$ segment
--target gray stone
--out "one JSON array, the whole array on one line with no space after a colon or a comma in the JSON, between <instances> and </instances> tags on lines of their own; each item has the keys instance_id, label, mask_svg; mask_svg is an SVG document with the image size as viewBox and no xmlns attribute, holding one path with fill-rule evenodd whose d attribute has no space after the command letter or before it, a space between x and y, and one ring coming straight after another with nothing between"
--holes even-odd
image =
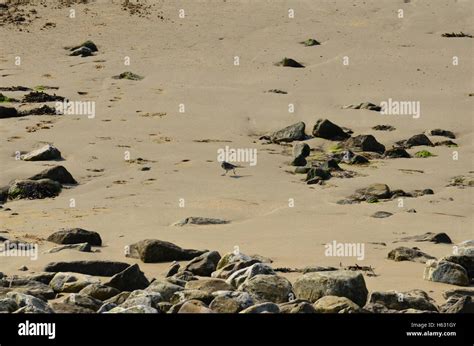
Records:
<instances>
[{"instance_id":1,"label":"gray stone","mask_svg":"<svg viewBox=\"0 0 474 346\"><path fill-rule=\"evenodd\" d=\"M327 119L318 119L316 123L313 128L312 132L313 136L322 138L330 140L345 140L351 136L345 132L342 128Z\"/></svg>"},{"instance_id":2,"label":"gray stone","mask_svg":"<svg viewBox=\"0 0 474 346\"><path fill-rule=\"evenodd\" d=\"M140 241L129 246L129 250L126 257L128 257L141 259L144 263L153 263L186 260L190 260L205 253L207 251L203 251L188 249L184 249L172 243L159 240L148 239Z\"/></svg>"},{"instance_id":3,"label":"gray stone","mask_svg":"<svg viewBox=\"0 0 474 346\"><path fill-rule=\"evenodd\" d=\"M371 293L369 300L369 303L376 304L380 304L388 308L388 309L397 310L413 309L427 311L438 311L438 307L436 305L434 300L428 296L427 292L417 289L404 292L389 291L387 292L382 292L376 291Z\"/></svg>"},{"instance_id":4,"label":"gray stone","mask_svg":"<svg viewBox=\"0 0 474 346\"><path fill-rule=\"evenodd\" d=\"M59 244L71 244L88 243L93 246L102 246L102 240L100 236L97 232L87 230L79 228L70 228L58 231L50 235L46 240Z\"/></svg>"},{"instance_id":5,"label":"gray stone","mask_svg":"<svg viewBox=\"0 0 474 346\"><path fill-rule=\"evenodd\" d=\"M52 262L46 265L44 269L45 272L72 272L86 274L94 276L104 276L109 277L121 272L130 266L128 263L112 261L90 260L83 261L59 262Z\"/></svg>"},{"instance_id":6,"label":"gray stone","mask_svg":"<svg viewBox=\"0 0 474 346\"><path fill-rule=\"evenodd\" d=\"M53 166L55 167L48 168L37 174L29 178L30 180L34 180L49 179L58 182L62 184L77 184L77 182L67 170L64 166Z\"/></svg>"},{"instance_id":7,"label":"gray stone","mask_svg":"<svg viewBox=\"0 0 474 346\"><path fill-rule=\"evenodd\" d=\"M320 313L356 313L361 312L361 308L351 300L345 297L327 295L329 296L324 296L318 299L313 305L315 312Z\"/></svg>"},{"instance_id":8,"label":"gray stone","mask_svg":"<svg viewBox=\"0 0 474 346\"><path fill-rule=\"evenodd\" d=\"M270 137L270 141L277 143L285 142L300 141L306 139L305 130L305 122L298 122L298 123L291 125L273 133Z\"/></svg>"},{"instance_id":9,"label":"gray stone","mask_svg":"<svg viewBox=\"0 0 474 346\"><path fill-rule=\"evenodd\" d=\"M247 313L280 313L280 309L278 305L274 303L268 302L264 303L260 304L254 305L239 312L244 314Z\"/></svg>"},{"instance_id":10,"label":"gray stone","mask_svg":"<svg viewBox=\"0 0 474 346\"><path fill-rule=\"evenodd\" d=\"M350 271L339 270L337 271L331 271L307 273L297 279L293 285L293 289L297 298L298 298L314 302L322 297L327 295L340 296L348 298L358 305L361 306L365 305L367 299L368 291L366 287L364 278L361 273Z\"/></svg>"},{"instance_id":11,"label":"gray stone","mask_svg":"<svg viewBox=\"0 0 474 346\"><path fill-rule=\"evenodd\" d=\"M133 291L139 289L143 289L149 286L149 282L137 264L133 264L123 271L115 275L107 282L103 284L117 289L120 291Z\"/></svg>"},{"instance_id":12,"label":"gray stone","mask_svg":"<svg viewBox=\"0 0 474 346\"><path fill-rule=\"evenodd\" d=\"M267 302L282 303L287 302L292 291L292 285L286 278L275 275L263 275L259 274L252 277L247 280L240 285L239 290L247 292L257 301L262 302Z\"/></svg>"},{"instance_id":13,"label":"gray stone","mask_svg":"<svg viewBox=\"0 0 474 346\"><path fill-rule=\"evenodd\" d=\"M20 156L21 160L28 161L41 161L56 160L60 160L61 158L61 152L55 147L53 145L47 144L47 145L23 155Z\"/></svg>"},{"instance_id":14,"label":"gray stone","mask_svg":"<svg viewBox=\"0 0 474 346\"><path fill-rule=\"evenodd\" d=\"M186 266L184 270L191 272L196 275L203 276L210 276L216 269L217 265L221 258L220 254L216 251L210 251L212 252L207 252L191 260Z\"/></svg>"},{"instance_id":15,"label":"gray stone","mask_svg":"<svg viewBox=\"0 0 474 346\"><path fill-rule=\"evenodd\" d=\"M377 141L373 135L357 135L359 136L352 137L343 142L343 146L350 149L357 151L372 152L383 154L385 151L385 146Z\"/></svg>"},{"instance_id":16,"label":"gray stone","mask_svg":"<svg viewBox=\"0 0 474 346\"><path fill-rule=\"evenodd\" d=\"M429 260L437 259L436 258L421 251L417 248L399 247L390 251L387 258L396 261L410 261L414 262L425 263Z\"/></svg>"},{"instance_id":17,"label":"gray stone","mask_svg":"<svg viewBox=\"0 0 474 346\"><path fill-rule=\"evenodd\" d=\"M54 197L58 196L62 189L61 184L55 181L48 179L42 179L38 180L15 180L10 186L8 190L8 199L12 200L19 199L41 199Z\"/></svg>"},{"instance_id":18,"label":"gray stone","mask_svg":"<svg viewBox=\"0 0 474 346\"><path fill-rule=\"evenodd\" d=\"M423 276L423 279L436 282L440 282L445 283L462 286L469 286L469 279L468 274L465 268L457 264L442 259L438 261L432 260L427 261Z\"/></svg>"}]
</instances>

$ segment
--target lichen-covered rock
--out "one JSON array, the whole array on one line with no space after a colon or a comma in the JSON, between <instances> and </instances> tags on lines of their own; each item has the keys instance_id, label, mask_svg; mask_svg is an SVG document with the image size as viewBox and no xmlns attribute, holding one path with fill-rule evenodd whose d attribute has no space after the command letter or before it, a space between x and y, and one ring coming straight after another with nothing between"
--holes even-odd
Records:
<instances>
[{"instance_id":1,"label":"lichen-covered rock","mask_svg":"<svg viewBox=\"0 0 474 346\"><path fill-rule=\"evenodd\" d=\"M469 286L469 279L468 274L465 268L458 264L441 259L440 261L431 260L427 261L423 276L423 279L436 282L440 282L445 283L462 286Z\"/></svg>"},{"instance_id":2,"label":"lichen-covered rock","mask_svg":"<svg viewBox=\"0 0 474 346\"><path fill-rule=\"evenodd\" d=\"M287 302L292 291L292 285L286 278L275 275L260 275L262 274L251 277L240 285L239 290L247 292L257 301L266 302L282 303Z\"/></svg>"}]
</instances>

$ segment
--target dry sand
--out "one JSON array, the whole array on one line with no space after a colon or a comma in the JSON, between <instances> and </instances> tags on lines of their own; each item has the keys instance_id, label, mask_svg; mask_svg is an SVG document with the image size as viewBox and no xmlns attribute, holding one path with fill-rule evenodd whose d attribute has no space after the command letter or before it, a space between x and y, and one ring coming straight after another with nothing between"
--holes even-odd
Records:
<instances>
[{"instance_id":1,"label":"dry sand","mask_svg":"<svg viewBox=\"0 0 474 346\"><path fill-rule=\"evenodd\" d=\"M54 163L15 161L14 152L33 150L47 141L60 149L66 161L61 162L79 182L79 186L65 190L55 199L11 201L4 205L12 210L0 212L2 236L40 242L40 258L36 261L15 257L1 258L1 272L25 275L17 269L23 265L38 273L51 260L108 259L138 263L149 278L162 274L170 263L148 264L124 257L124 246L146 238L166 240L188 248L218 250L222 255L237 246L246 254L256 253L273 259L273 267L303 267L311 265L371 265L379 276L365 278L369 291L423 289L439 302L443 302L442 292L455 286L422 280L423 263L389 261L386 254L396 246L416 246L436 258L451 254L452 245L425 243L391 243L400 237L431 232L446 232L455 243L473 238L472 190L446 186L452 177L473 171L473 104L473 38L441 38L442 32L474 32L473 5L471 0L401 1L147 1L153 5L144 17L123 11L118 2L102 1L73 5L77 18L69 18L68 6L33 6L41 17L24 26L7 25L0 27L0 49L1 86L23 85L27 86L48 85L60 87L53 92L76 101L96 101L96 116L33 116L0 120L0 185L34 174ZM265 145L257 137L299 121L306 122L308 135L318 118L326 118L359 134L372 134L386 146L436 127L454 131L459 148L440 147L428 148L437 157L371 161L370 167L347 167L361 174L353 179L330 179L325 186L304 184L302 175L290 174L288 147L275 144ZM432 188L435 194L406 200L404 208L397 207L397 200L373 204L339 205L335 202L351 194L354 190L378 182L406 190ZM41 239L63 227L79 227L99 232L105 244L100 253L84 253L68 250L53 254L42 253L55 245ZM368 101L377 103L388 99L421 101L421 117L382 115L373 111L340 109L343 105ZM240 179L222 175L216 152L227 145L234 148L257 148L258 164L238 170ZM365 259L325 257L323 244L333 241L365 244ZM188 216L205 216L232 220L228 225L175 227L170 224ZM99 47L98 55L84 58L68 56L63 47L81 42L91 38ZM274 63L288 56L305 64L305 69L276 67ZM129 70L145 77L142 81L116 80L110 77ZM27 133L26 128L44 120L53 120L49 128ZM132 159L141 158L154 161L141 165L124 161L124 151L129 151ZM335 143L318 138L307 141L311 147L329 147ZM373 131L371 126L388 123L396 127L395 132ZM382 209L395 214L387 219L370 218L371 214ZM298 43L311 37L321 41L321 46L305 47ZM232 142L196 143L201 139L227 140ZM275 88L289 92L285 95L264 92ZM295 19L288 18L288 8L295 9ZM55 27L40 30L46 22L55 23ZM21 66L13 65L16 55L22 58ZM397 18L397 9L404 9L404 19ZM124 56L131 57L131 66L124 66ZM288 113L288 103L295 104L295 113ZM141 116L146 113L167 113L162 116ZM459 151L459 160L452 160L452 151ZM185 19L178 18L179 9L185 9ZM459 66L452 66L453 56L459 57ZM234 66L234 56L240 56L240 66ZM344 55L349 57L349 66L342 65ZM11 97L21 97L22 93L3 93ZM178 112L179 104L185 104L185 113ZM423 170L409 174L400 169ZM77 202L74 208L69 207L71 197ZM295 207L289 208L288 199L294 199ZM291 281L301 274L287 274ZM139 171L142 166L152 167L150 171ZM369 242L384 242L388 246L374 245ZM409 149L411 154L425 147ZM405 212L414 207L418 213ZM186 207L178 206L182 198Z\"/></svg>"}]
</instances>

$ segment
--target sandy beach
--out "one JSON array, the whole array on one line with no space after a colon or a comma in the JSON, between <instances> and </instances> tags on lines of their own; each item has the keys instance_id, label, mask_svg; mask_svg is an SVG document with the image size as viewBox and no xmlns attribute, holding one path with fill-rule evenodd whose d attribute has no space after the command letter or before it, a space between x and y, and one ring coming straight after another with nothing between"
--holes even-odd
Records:
<instances>
[{"instance_id":1,"label":"sandy beach","mask_svg":"<svg viewBox=\"0 0 474 346\"><path fill-rule=\"evenodd\" d=\"M470 0L404 1L139 1L142 5L124 7L121 1L60 2L17 6L25 21L4 14L13 7L3 8L0 45L1 87L26 86L32 91L0 91L5 96L19 101L0 103L21 112L46 104L55 108L55 102L23 102L26 94L37 91L61 96L72 102L93 102L95 114L31 115L0 118L0 187L58 165L64 166L78 183L64 186L55 198L8 198L0 210L1 237L38 245L37 260L16 256L2 256L0 270L6 277L40 274L51 261L108 260L137 264L148 279L163 278L172 261L149 263L125 255L127 246L149 238L167 241L187 249L218 251L221 256L237 250L244 254L265 256L272 268L300 269L311 266L345 268L356 265L374 269L359 271L369 292L424 290L439 308L445 303L444 291L463 288L472 291L472 276L465 286L424 279L425 263L412 260L396 261L387 257L397 247L415 248L437 259L456 254L454 247L473 238L473 63L473 37L442 37L446 33L474 34L473 5ZM295 174L293 148L298 142L310 145L306 168L343 150L339 141L314 136L313 129L318 119L327 119L352 137L372 134L387 150L417 134L425 134L432 143L452 140L446 145L404 145L410 158L387 158L383 152L365 155L371 162L361 165L338 162L338 166L352 177L341 177L332 170L330 180L319 177L308 185L307 174ZM44 253L57 245L46 238L63 228L80 228L99 233L103 244L89 252L68 249L53 253ZM372 184L387 184L391 191L433 190L413 197L392 197L346 204L337 203ZM416 102L420 114L387 114L367 109L351 109L344 106L369 102L377 105L387 100ZM240 167L224 174L217 153L226 148L256 150L255 162L232 162ZM15 157L50 144L61 151L62 160L26 161ZM327 256L325 245L333 243L364 245L362 256ZM299 122L304 122L306 139L275 141L270 134ZM93 41L99 50L88 56L71 56L68 48L88 40ZM226 220L225 224L174 226L188 216ZM446 233L452 242L399 240L428 233ZM303 275L302 271L277 272L293 284ZM284 57L294 59L305 68L277 66ZM455 139L430 134L433 129L451 130ZM112 78L128 71L141 76L142 80ZM392 125L393 131L373 130L375 125ZM390 212L389 218L372 217L378 211ZM309 47L300 43L311 38L319 43ZM450 184L461 175L463 183ZM423 150L433 156L418 157ZM183 267L190 261L177 260ZM364 156L365 151L350 150Z\"/></svg>"}]
</instances>

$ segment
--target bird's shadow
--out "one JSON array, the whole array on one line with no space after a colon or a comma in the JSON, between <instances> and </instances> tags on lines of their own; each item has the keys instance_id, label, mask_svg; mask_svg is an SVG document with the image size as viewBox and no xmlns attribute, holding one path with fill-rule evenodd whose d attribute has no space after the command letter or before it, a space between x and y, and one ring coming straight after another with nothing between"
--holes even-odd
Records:
<instances>
[{"instance_id":1,"label":"bird's shadow","mask_svg":"<svg viewBox=\"0 0 474 346\"><path fill-rule=\"evenodd\" d=\"M248 177L250 177L250 175L229 175L230 178L238 179Z\"/></svg>"}]
</instances>

